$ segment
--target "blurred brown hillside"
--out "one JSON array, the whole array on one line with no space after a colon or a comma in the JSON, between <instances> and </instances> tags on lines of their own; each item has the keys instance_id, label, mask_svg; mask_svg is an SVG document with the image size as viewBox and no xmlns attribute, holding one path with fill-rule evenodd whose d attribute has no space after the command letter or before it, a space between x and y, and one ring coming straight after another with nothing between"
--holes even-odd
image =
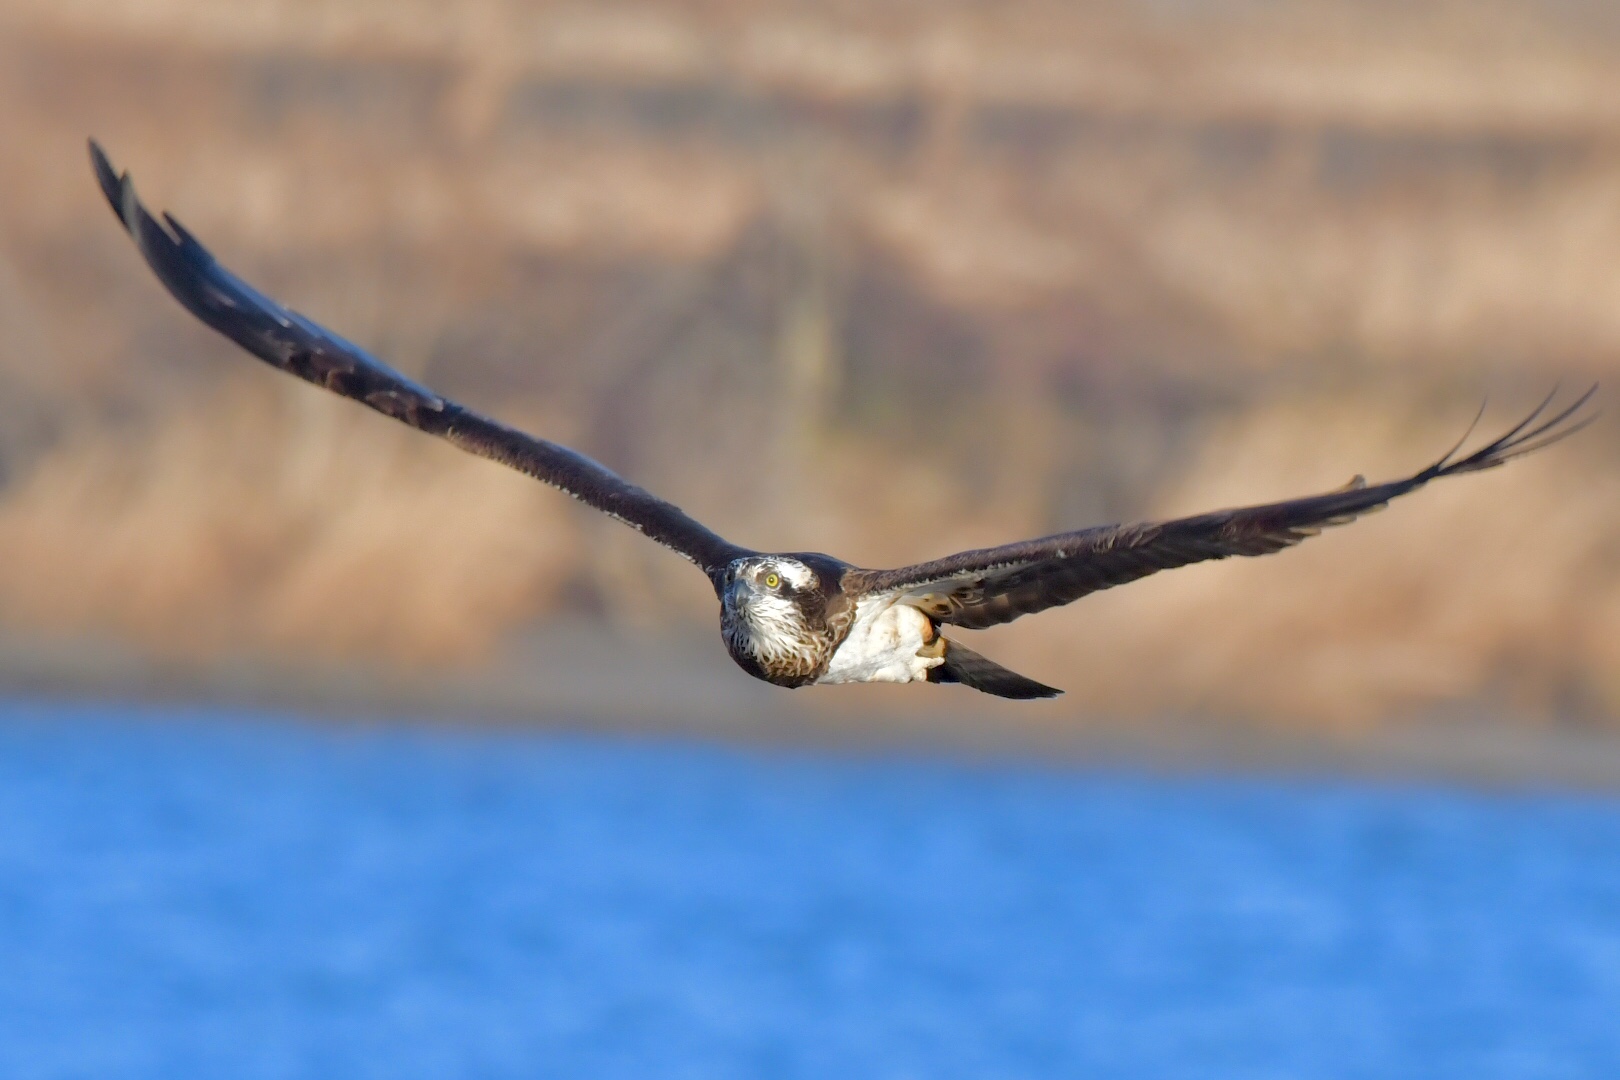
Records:
<instances>
[{"instance_id":1,"label":"blurred brown hillside","mask_svg":"<svg viewBox=\"0 0 1620 1080\"><path fill-rule=\"evenodd\" d=\"M537 2L0 0L0 612L11 638L126 639L156 653L473 662L534 621L565 613L668 628L713 620L707 585L676 559L537 486L256 367L190 320L150 279L97 198L83 145L94 133L152 203L171 209L244 276L450 394L595 454L746 544L821 549L876 566L1083 524L1285 496L1420 466L1451 442L1489 390L1494 427L1552 385L1620 374L1620 8L1601 0L1422 2L1356 0L592 5ZM1335 723L1486 696L1533 715L1620 717L1620 428L1608 419L1570 445L1498 473L1449 484L1278 558L1182 570L986 636L984 651L1072 692L1057 709L1194 710Z\"/></svg>"}]
</instances>

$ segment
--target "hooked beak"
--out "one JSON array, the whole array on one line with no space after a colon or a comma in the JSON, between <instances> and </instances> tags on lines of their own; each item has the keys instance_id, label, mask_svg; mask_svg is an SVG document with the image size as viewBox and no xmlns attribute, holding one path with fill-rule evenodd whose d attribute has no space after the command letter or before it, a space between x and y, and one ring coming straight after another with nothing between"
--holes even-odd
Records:
<instances>
[{"instance_id":1,"label":"hooked beak","mask_svg":"<svg viewBox=\"0 0 1620 1080\"><path fill-rule=\"evenodd\" d=\"M740 578L731 582L726 591L725 600L726 606L734 611L741 610L750 594L751 590L747 582Z\"/></svg>"}]
</instances>

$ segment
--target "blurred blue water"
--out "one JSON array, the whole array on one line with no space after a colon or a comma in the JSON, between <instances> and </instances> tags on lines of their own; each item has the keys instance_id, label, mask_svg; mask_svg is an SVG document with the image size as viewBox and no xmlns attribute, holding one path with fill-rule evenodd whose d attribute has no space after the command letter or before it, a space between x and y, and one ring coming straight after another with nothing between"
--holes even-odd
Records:
<instances>
[{"instance_id":1,"label":"blurred blue water","mask_svg":"<svg viewBox=\"0 0 1620 1080\"><path fill-rule=\"evenodd\" d=\"M1022 765L860 758L500 732L333 728L237 718L13 704L0 709L0 1078L380 1077L1591 1077L1620 1075L1620 802L1599 799L1299 781L1175 778Z\"/></svg>"}]
</instances>

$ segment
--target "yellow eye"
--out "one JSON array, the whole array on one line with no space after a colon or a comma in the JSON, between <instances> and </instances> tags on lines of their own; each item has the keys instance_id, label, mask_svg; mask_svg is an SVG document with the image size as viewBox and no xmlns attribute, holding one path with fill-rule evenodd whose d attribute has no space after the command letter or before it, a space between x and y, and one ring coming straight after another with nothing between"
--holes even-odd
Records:
<instances>
[{"instance_id":1,"label":"yellow eye","mask_svg":"<svg viewBox=\"0 0 1620 1080\"><path fill-rule=\"evenodd\" d=\"M780 586L781 580L779 574L775 572L768 573L763 581L768 588L774 589Z\"/></svg>"}]
</instances>

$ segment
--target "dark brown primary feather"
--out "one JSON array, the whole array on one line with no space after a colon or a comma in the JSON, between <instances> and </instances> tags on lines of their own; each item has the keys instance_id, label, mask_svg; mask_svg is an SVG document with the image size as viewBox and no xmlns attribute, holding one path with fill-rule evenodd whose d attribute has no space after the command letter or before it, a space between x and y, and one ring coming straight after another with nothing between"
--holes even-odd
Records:
<instances>
[{"instance_id":1,"label":"dark brown primary feather","mask_svg":"<svg viewBox=\"0 0 1620 1080\"><path fill-rule=\"evenodd\" d=\"M368 406L403 423L448 440L467 451L505 464L562 490L690 559L714 579L729 561L753 552L724 540L674 506L629 483L590 458L568 448L522 432L467 409L396 372L364 350L262 294L227 270L169 214L161 224L140 204L128 174L118 175L94 140L89 151L100 186L118 218L161 283L196 317L270 365Z\"/></svg>"},{"instance_id":2,"label":"dark brown primary feather","mask_svg":"<svg viewBox=\"0 0 1620 1080\"><path fill-rule=\"evenodd\" d=\"M844 589L854 595L898 594L939 621L969 628L983 628L1074 601L1090 593L1123 584L1156 572L1206 560L1269 554L1295 544L1329 526L1346 523L1438 478L1492 468L1563 439L1593 422L1596 412L1580 413L1598 388L1594 385L1568 406L1542 420L1555 395L1550 395L1532 414L1502 436L1469 455L1454 460L1461 442L1434 464L1404 479L1368 487L1360 477L1335 492L1264 505L1224 510L1176 520L1100 527L992 548L964 552L935 561L891 570L851 570L844 578Z\"/></svg>"}]
</instances>

